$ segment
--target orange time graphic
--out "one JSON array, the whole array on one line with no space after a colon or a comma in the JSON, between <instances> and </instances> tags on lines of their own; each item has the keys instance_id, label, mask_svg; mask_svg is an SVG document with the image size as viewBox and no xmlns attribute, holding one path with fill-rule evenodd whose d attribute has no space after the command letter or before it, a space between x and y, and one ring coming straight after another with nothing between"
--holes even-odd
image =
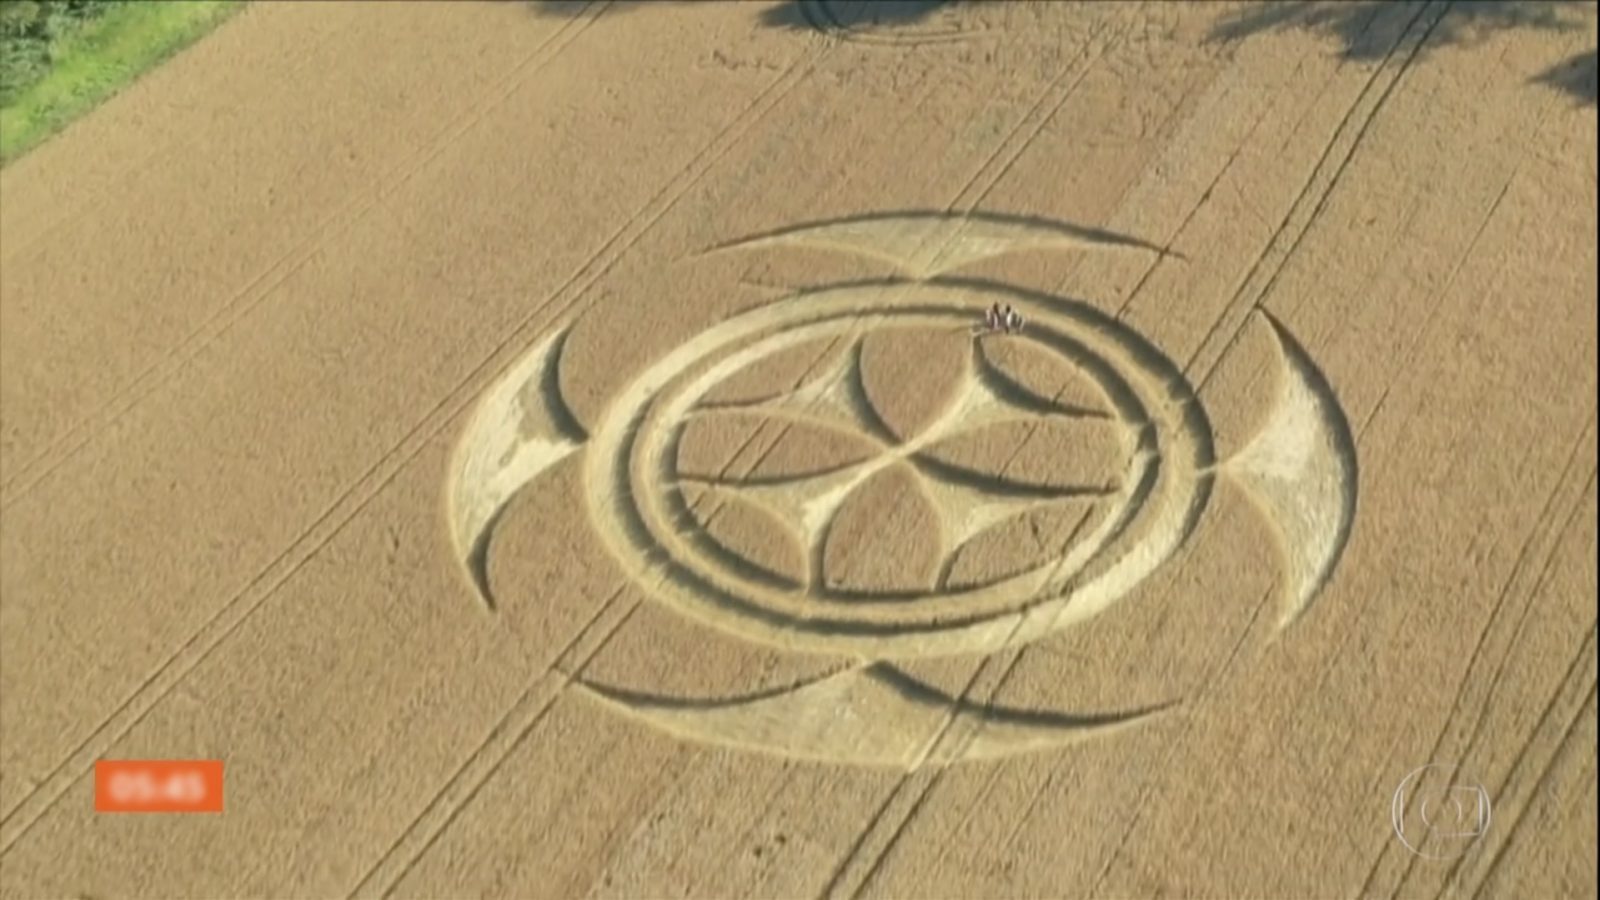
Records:
<instances>
[{"instance_id":1,"label":"orange time graphic","mask_svg":"<svg viewBox=\"0 0 1600 900\"><path fill-rule=\"evenodd\" d=\"M219 760L100 760L95 766L95 808L97 812L223 812L223 762Z\"/></svg>"}]
</instances>

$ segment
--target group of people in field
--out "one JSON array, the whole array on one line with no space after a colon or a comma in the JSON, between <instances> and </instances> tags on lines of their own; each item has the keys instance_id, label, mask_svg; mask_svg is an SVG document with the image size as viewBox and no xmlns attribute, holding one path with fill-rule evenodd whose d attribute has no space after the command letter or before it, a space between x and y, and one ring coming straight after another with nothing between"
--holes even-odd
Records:
<instances>
[{"instance_id":1,"label":"group of people in field","mask_svg":"<svg viewBox=\"0 0 1600 900\"><path fill-rule=\"evenodd\" d=\"M1020 333L1024 323L1021 315L1008 304L995 303L985 312L985 329L990 332Z\"/></svg>"}]
</instances>

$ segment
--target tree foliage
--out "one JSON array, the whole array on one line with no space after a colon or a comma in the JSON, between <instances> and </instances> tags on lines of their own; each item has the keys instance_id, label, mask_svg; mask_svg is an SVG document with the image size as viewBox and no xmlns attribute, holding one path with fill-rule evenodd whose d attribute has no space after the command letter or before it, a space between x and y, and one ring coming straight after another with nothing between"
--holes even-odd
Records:
<instances>
[{"instance_id":1,"label":"tree foliage","mask_svg":"<svg viewBox=\"0 0 1600 900\"><path fill-rule=\"evenodd\" d=\"M96 18L128 0L0 0L0 105L6 104L18 93L35 83L49 71L56 42L86 21Z\"/></svg>"}]
</instances>

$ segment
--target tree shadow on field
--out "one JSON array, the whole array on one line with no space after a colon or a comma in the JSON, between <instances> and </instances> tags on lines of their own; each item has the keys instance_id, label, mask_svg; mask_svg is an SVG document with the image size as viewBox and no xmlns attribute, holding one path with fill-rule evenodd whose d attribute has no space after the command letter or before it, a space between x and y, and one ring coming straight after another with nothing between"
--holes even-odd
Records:
<instances>
[{"instance_id":1,"label":"tree shadow on field","mask_svg":"<svg viewBox=\"0 0 1600 900\"><path fill-rule=\"evenodd\" d=\"M1209 42L1231 43L1264 33L1299 30L1334 38L1344 59L1375 62L1388 56L1425 13L1428 3L1415 0L1270 0L1225 15L1206 35ZM759 7L758 22L765 27L831 33L865 29L889 31L923 23L940 11L978 2L974 0L785 0L775 5L762 5L743 0L616 0L605 7L608 16L650 8L689 8L732 3ZM1463 0L1450 3L1414 52L1419 58L1443 45L1476 45L1499 31L1515 28L1566 34L1594 24L1597 7L1595 0ZM1535 76L1531 81L1572 95L1579 103L1596 104L1596 49L1572 57ZM521 0L539 16L572 18L594 7L593 0Z\"/></svg>"},{"instance_id":2,"label":"tree shadow on field","mask_svg":"<svg viewBox=\"0 0 1600 900\"><path fill-rule=\"evenodd\" d=\"M915 24L927 19L942 9L958 5L964 0L787 0L779 5L766 8L759 17L759 22L768 27L790 29L811 29L824 32L862 27L894 27Z\"/></svg>"},{"instance_id":3,"label":"tree shadow on field","mask_svg":"<svg viewBox=\"0 0 1600 900\"><path fill-rule=\"evenodd\" d=\"M1386 0L1305 0L1298 2L1269 2L1226 16L1207 35L1210 41L1232 42L1265 32L1301 30L1336 38L1344 59L1373 61L1386 57L1423 14L1425 3ZM1594 27L1597 7L1593 0L1469 0L1450 4L1415 52L1419 58L1437 47L1458 44L1470 46L1483 41L1495 32L1516 27L1561 34ZM1596 49L1571 57L1534 77L1530 81L1571 94L1579 103L1596 104Z\"/></svg>"},{"instance_id":4,"label":"tree shadow on field","mask_svg":"<svg viewBox=\"0 0 1600 900\"><path fill-rule=\"evenodd\" d=\"M520 0L538 16L554 18L574 18L595 6L594 0ZM702 6L725 2L725 0L615 0L605 6L604 13L607 17L649 8L665 8Z\"/></svg>"},{"instance_id":5,"label":"tree shadow on field","mask_svg":"<svg viewBox=\"0 0 1600 900\"><path fill-rule=\"evenodd\" d=\"M652 7L672 7L677 8L735 3L759 8L758 21L765 27L828 32L867 27L891 28L923 22L938 11L969 0L786 0L776 5L761 5L741 0L619 0L606 8L606 16ZM583 0L524 0L537 15L555 17L575 17L591 5Z\"/></svg>"},{"instance_id":6,"label":"tree shadow on field","mask_svg":"<svg viewBox=\"0 0 1600 900\"><path fill-rule=\"evenodd\" d=\"M1597 105L1597 58L1600 54L1600 47L1573 56L1542 73L1534 79L1538 83L1568 93L1579 103Z\"/></svg>"},{"instance_id":7,"label":"tree shadow on field","mask_svg":"<svg viewBox=\"0 0 1600 900\"><path fill-rule=\"evenodd\" d=\"M1374 60L1387 56L1417 19L1425 13L1423 3L1384 0L1308 0L1304 2L1279 2L1262 4L1228 15L1209 32L1210 41L1234 42L1266 31L1306 30L1337 39L1345 59ZM1535 29L1552 32L1568 32L1581 28L1596 6L1591 0L1471 0L1450 5L1416 53L1420 56L1442 45L1479 43L1495 31L1511 28Z\"/></svg>"}]
</instances>

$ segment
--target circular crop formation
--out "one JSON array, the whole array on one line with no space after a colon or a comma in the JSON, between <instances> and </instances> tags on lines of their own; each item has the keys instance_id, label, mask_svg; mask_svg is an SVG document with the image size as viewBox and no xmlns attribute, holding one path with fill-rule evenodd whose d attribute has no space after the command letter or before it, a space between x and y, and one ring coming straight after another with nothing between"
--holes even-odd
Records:
<instances>
[{"instance_id":1,"label":"circular crop formation","mask_svg":"<svg viewBox=\"0 0 1600 900\"><path fill-rule=\"evenodd\" d=\"M1093 713L1009 708L926 684L899 664L908 658L991 655L1047 638L1099 615L1134 592L1194 535L1221 474L1248 492L1278 538L1284 577L1277 628L1288 628L1322 591L1344 551L1355 512L1357 469L1351 430L1329 385L1287 329L1263 312L1280 366L1279 390L1255 435L1226 461L1216 459L1210 422L1185 372L1137 332L1087 302L955 273L972 263L1023 250L1162 252L1147 242L1103 229L1009 215L912 211L841 218L753 236L717 249L766 253L799 246L852 254L892 266L893 276L803 290L712 325L638 368L586 428L567 409L558 378L567 330L556 329L491 385L471 419L453 465L448 510L452 538L481 601L495 609L485 558L497 520L513 496L568 455L579 454L588 523L626 580L652 601L724 635L782 650L846 658L848 666L784 690L743 697L667 698L580 681L601 702L681 736L788 755L907 769L1035 751L1144 722L1172 703ZM915 578L855 584L832 569L827 549L836 533L846 561L872 555L878 536L931 552L908 555ZM1024 518L1033 555L955 575L954 560ZM1090 419L1089 441L1053 443L1030 479L1011 473L1010 463L1037 430ZM913 354L874 370L869 349L908 334L945 338L902 346L940 346L957 355ZM1018 425L1028 436L978 441L978 458L954 463L945 451L987 428ZM1071 503L1075 527L1047 540L1033 513ZM704 466L685 466L700 426L737 444L707 451ZM1021 312L1025 328L996 332L982 324L996 304ZM989 350L1030 354L1041 368L1024 377ZM850 445L848 454L809 448L802 435L826 433ZM763 528L779 535L789 559L750 536ZM811 362L798 378L760 380L796 361ZM745 454L769 425L778 442ZM766 455L782 445L789 457L766 469ZM1041 370L1051 369L1055 393L1038 385ZM727 509L738 511L719 533L718 516ZM913 493L873 494L874 483Z\"/></svg>"},{"instance_id":2,"label":"circular crop formation","mask_svg":"<svg viewBox=\"0 0 1600 900\"><path fill-rule=\"evenodd\" d=\"M814 293L722 323L646 368L620 395L594 433L588 459L590 491L596 528L627 569L653 570L656 595L685 613L743 637L791 648L878 658L992 650L1007 642L1034 638L1099 610L1123 594L1183 541L1209 488L1210 445L1192 418L1198 410L1170 363L1115 323L1082 305L1045 302L1001 285L928 284L896 293L873 287L850 286ZM1011 303L1029 318L1026 340L1058 356L1096 384L1126 436L1123 466L1097 500L1104 508L1089 533L1024 570L991 583L908 596L838 591L817 575L789 584L730 553L694 522L676 469L677 447L687 424L704 411L704 397L738 372L802 343L900 328L964 329L993 302ZM910 462L927 483L940 480L939 468L925 464L924 448L976 425L1025 414L1008 408L1006 386L978 364L934 424L904 441L864 426L879 452L855 465L774 485L730 485L758 497L794 530L809 559L817 559L826 527L856 486L891 462ZM966 538L978 527L1051 501L1049 494L1015 497L992 475L931 492L947 537ZM860 403L859 370L847 365L832 383L752 408L760 414L796 416L830 401L869 422L870 410L847 408Z\"/></svg>"}]
</instances>

